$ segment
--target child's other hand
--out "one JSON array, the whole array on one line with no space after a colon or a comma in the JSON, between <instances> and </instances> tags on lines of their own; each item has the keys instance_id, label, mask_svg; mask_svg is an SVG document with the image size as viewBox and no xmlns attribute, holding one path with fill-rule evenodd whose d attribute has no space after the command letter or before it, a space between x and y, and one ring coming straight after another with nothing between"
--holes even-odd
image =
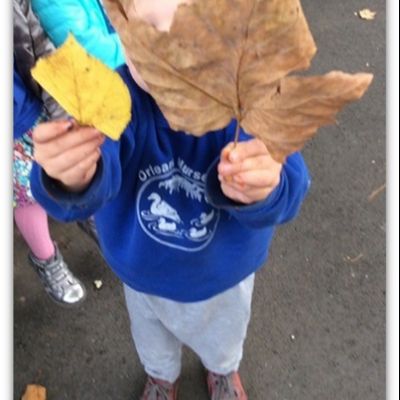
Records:
<instances>
[{"instance_id":1,"label":"child's other hand","mask_svg":"<svg viewBox=\"0 0 400 400\"><path fill-rule=\"evenodd\" d=\"M47 175L61 182L67 190L75 192L83 190L90 182L96 172L97 162L101 155L100 146L104 141L104 137L100 132L93 128L89 127L83 127L72 121L61 120L49 122L39 124L33 131L34 157L38 164L46 171Z\"/></svg>"},{"instance_id":2,"label":"child's other hand","mask_svg":"<svg viewBox=\"0 0 400 400\"><path fill-rule=\"evenodd\" d=\"M221 183L221 187L224 194L231 199L245 204L249 204L264 200L275 188L279 184L282 165L274 160L270 155L264 143L258 139L251 140L237 143L235 149L233 143L229 143L222 151L221 156L221 160L218 166L219 179Z\"/></svg>"}]
</instances>

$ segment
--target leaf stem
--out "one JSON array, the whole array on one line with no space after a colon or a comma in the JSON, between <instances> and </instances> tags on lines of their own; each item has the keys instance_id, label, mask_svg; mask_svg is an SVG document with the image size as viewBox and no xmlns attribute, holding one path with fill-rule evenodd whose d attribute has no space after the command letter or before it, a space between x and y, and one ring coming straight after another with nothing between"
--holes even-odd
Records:
<instances>
[{"instance_id":1,"label":"leaf stem","mask_svg":"<svg viewBox=\"0 0 400 400\"><path fill-rule=\"evenodd\" d=\"M237 120L236 129L235 128L234 144L234 148L235 148L239 140L240 128L240 124L239 120Z\"/></svg>"}]
</instances>

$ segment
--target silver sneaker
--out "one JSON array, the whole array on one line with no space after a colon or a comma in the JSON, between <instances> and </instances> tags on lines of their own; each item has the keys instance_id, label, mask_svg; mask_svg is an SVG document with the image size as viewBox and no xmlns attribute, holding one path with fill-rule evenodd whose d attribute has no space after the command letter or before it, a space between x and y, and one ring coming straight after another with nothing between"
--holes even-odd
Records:
<instances>
[{"instance_id":1,"label":"silver sneaker","mask_svg":"<svg viewBox=\"0 0 400 400\"><path fill-rule=\"evenodd\" d=\"M28 257L30 262L43 283L46 291L55 302L65 305L73 305L82 302L86 296L86 291L84 286L70 271L61 254L56 243L54 241L55 251L55 255L47 260L38 260L31 252Z\"/></svg>"}]
</instances>

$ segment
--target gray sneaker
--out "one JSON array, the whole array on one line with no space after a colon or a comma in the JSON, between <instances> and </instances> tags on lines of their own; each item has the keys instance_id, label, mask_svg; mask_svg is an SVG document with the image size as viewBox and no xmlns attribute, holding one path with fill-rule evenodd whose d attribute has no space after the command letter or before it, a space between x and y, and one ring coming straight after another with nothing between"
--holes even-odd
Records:
<instances>
[{"instance_id":1,"label":"gray sneaker","mask_svg":"<svg viewBox=\"0 0 400 400\"><path fill-rule=\"evenodd\" d=\"M211 400L249 400L245 392L241 382L240 376L238 372L233 372L227 375L219 375L208 371L207 379L209 394Z\"/></svg>"},{"instance_id":2,"label":"gray sneaker","mask_svg":"<svg viewBox=\"0 0 400 400\"><path fill-rule=\"evenodd\" d=\"M46 291L55 302L65 305L73 305L82 302L86 296L86 291L84 286L70 271L61 254L56 243L54 241L55 251L55 255L47 260L38 260L31 252L28 257L30 262L43 283Z\"/></svg>"},{"instance_id":3,"label":"gray sneaker","mask_svg":"<svg viewBox=\"0 0 400 400\"><path fill-rule=\"evenodd\" d=\"M148 378L144 390L144 392L140 400L177 400L178 384L178 380L174 383L170 383L165 381L148 376Z\"/></svg>"}]
</instances>

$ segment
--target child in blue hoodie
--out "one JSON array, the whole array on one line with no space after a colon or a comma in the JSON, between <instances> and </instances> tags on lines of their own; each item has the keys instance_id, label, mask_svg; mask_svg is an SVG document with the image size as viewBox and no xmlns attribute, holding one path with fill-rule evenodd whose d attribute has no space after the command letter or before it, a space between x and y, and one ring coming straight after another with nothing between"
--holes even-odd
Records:
<instances>
[{"instance_id":1,"label":"child in blue hoodie","mask_svg":"<svg viewBox=\"0 0 400 400\"><path fill-rule=\"evenodd\" d=\"M309 186L309 176L303 159L299 153L292 154L283 165L274 160L263 143L242 131L238 145L233 146L235 120L226 128L199 138L172 130L133 65L121 67L118 71L128 87L133 98L132 119L118 142L107 139L94 128L80 126L68 120L41 124L34 132L36 161L31 178L34 195L52 216L63 221L82 220L94 214L100 245L105 259L124 284L125 297L131 320L132 336L141 361L149 376L141 400L173 400L177 398L177 386L181 368L181 352L183 344L190 347L200 358L208 372L207 379L211 400L247 400L238 372L249 320L255 272L265 263L275 227L296 217ZM173 17L170 9L182 1L171 1L158 8L148 2L139 2L152 9L152 20L163 25Z\"/></svg>"}]
</instances>

